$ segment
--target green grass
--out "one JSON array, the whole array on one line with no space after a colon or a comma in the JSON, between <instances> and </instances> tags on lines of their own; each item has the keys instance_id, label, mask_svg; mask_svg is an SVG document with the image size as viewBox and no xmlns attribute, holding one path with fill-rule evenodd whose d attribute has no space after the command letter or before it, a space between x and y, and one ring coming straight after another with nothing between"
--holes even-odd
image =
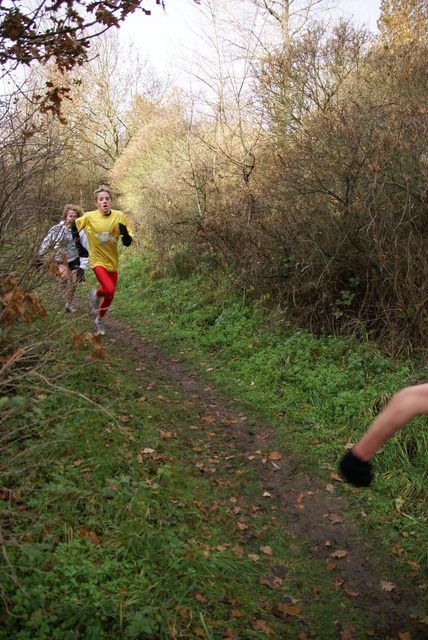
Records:
<instances>
[{"instance_id":1,"label":"green grass","mask_svg":"<svg viewBox=\"0 0 428 640\"><path fill-rule=\"evenodd\" d=\"M14 572L2 566L3 602L7 603L1 615L0 638L62 638L225 637L256 637L263 627L282 637L293 637L309 624L320 637L339 624L364 629L356 609L347 603L341 616L311 598L315 586L322 588L324 596L342 602L320 560L312 559L308 543L279 535L277 509L267 505L259 512L260 490L243 460L239 462L240 478L228 470L227 446L220 432L218 438L206 437L198 410L152 370L134 371L143 368L128 355L125 367L122 355L110 348L107 362L97 360L85 367L85 353L78 354L83 368L70 374L66 383L76 392L88 394L95 402L102 402L107 413L85 411L85 403L76 411L76 399L58 393L37 401L39 412L24 459L25 475L18 473L19 465L2 465L2 486L9 490L2 505L2 530L8 538L7 555ZM210 456L217 455L217 470L232 474L226 488L211 481L214 475L201 473L194 460L204 460L206 446ZM300 603L299 613L285 622L272 613L286 594ZM269 574L273 565L282 576L282 589L268 589L259 579ZM144 391L149 400L140 403L141 389L155 385L156 392ZM263 558L259 547L271 545L273 556ZM37 446L49 440L49 453L38 454ZM240 520L230 509L239 500ZM10 443L9 451L22 451L21 445ZM241 532L238 521L248 527ZM18 416L10 415L12 425ZM173 437L164 437L167 429Z\"/></svg>"},{"instance_id":2,"label":"green grass","mask_svg":"<svg viewBox=\"0 0 428 640\"><path fill-rule=\"evenodd\" d=\"M245 455L235 449L222 425L205 425L201 407L159 371L106 335L106 359L92 357L95 345L84 331L93 330L90 317L71 319L55 315L60 347L52 364L26 373L25 406L8 406L1 415L0 482L0 521L3 555L0 565L0 639L96 638L296 638L300 635L327 640L354 627L357 638L373 628L369 616L361 616L361 603L338 586L310 542L289 532L287 518L277 501L263 497L259 481ZM243 306L229 286L198 276L182 281L167 278L151 281L145 263L133 253L123 261L114 311L144 335L153 335L162 347L236 398L249 415L266 419L277 425L279 443L292 450L302 466L327 479L345 443L363 430L381 399L408 379L411 371L404 363L394 371L374 346L312 336L305 332L293 332L280 315ZM379 458L380 476L373 491L353 493L346 486L337 490L351 497L351 511L367 513L358 536L370 531L372 550L402 548L393 567L385 557L385 572L408 574L407 561L424 562L426 531L420 494L427 489L417 471L427 453L411 428ZM71 338L77 329L84 334L74 353ZM404 464L403 452L412 447L411 468ZM420 484L408 487L411 472ZM400 472L388 465L398 457ZM396 507L399 496L409 501ZM283 620L281 606L290 612ZM261 551L270 546L272 556Z\"/></svg>"},{"instance_id":3,"label":"green grass","mask_svg":"<svg viewBox=\"0 0 428 640\"><path fill-rule=\"evenodd\" d=\"M278 309L267 308L264 299L247 306L226 276L199 273L184 279L163 275L153 279L149 261L134 253L124 257L116 303L118 315L131 322L142 334L151 335L171 354L177 354L191 366L198 366L207 379L217 381L231 396L237 396L266 420L277 425L279 438L309 468L327 479L346 447L358 440L385 403L399 388L427 380L427 368L405 360L392 362L376 343L345 335L340 337L320 336L290 327L285 313ZM375 458L376 482L368 493L376 511L383 518L382 527L388 526L392 537L405 544L412 558L427 566L427 547L420 541L428 537L428 517L426 509L428 457L428 434L425 417L414 420L395 438L385 445L382 453Z\"/></svg>"}]
</instances>

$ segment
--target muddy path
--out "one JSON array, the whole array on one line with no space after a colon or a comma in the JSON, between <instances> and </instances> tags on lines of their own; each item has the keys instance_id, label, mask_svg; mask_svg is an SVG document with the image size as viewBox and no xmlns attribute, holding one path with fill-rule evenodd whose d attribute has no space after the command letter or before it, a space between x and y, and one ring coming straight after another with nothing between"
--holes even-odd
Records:
<instances>
[{"instance_id":1,"label":"muddy path","mask_svg":"<svg viewBox=\"0 0 428 640\"><path fill-rule=\"evenodd\" d=\"M377 558L370 540L364 540L349 514L349 505L353 499L353 492L340 496L335 490L339 481L333 478L331 484L334 488L327 491L325 481L321 482L315 468L310 476L302 470L289 450L279 449L283 459L270 459L269 455L279 447L274 427L250 416L236 400L225 398L220 391L193 372L186 370L178 360L164 356L154 342L138 335L126 324L109 315L108 322L108 333L115 336L114 341L119 349L129 352L159 371L164 379L180 389L198 409L202 417L210 420L210 429L227 433L228 443L234 455L229 474L238 468L242 459L249 463L262 491L267 492L282 514L281 523L285 536L297 536L311 542L313 558L322 558L336 586L345 590L348 597L354 599L365 620L370 621L373 631L372 637L394 640L423 640L428 638L428 627L414 611L424 611L417 574L399 574L393 556L381 564ZM364 517L364 510L358 505L359 516ZM346 557L340 557L340 550L346 550ZM339 551L337 559L331 556ZM371 509L368 502L364 508Z\"/></svg>"}]
</instances>

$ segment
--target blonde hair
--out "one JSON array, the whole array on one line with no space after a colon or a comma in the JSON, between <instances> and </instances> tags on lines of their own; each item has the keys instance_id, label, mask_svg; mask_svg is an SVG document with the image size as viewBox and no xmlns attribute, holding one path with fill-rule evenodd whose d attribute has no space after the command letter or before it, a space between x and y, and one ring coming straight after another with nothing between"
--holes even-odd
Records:
<instances>
[{"instance_id":1,"label":"blonde hair","mask_svg":"<svg viewBox=\"0 0 428 640\"><path fill-rule=\"evenodd\" d=\"M103 192L107 192L109 195L111 200L113 200L113 197L111 189L107 186L103 184L102 183L94 192L94 198L96 202L99 193Z\"/></svg>"},{"instance_id":2,"label":"blonde hair","mask_svg":"<svg viewBox=\"0 0 428 640\"><path fill-rule=\"evenodd\" d=\"M82 208L76 205L72 204L67 204L64 208L61 220L65 220L67 216L68 211L72 210L72 211L76 212L77 216L78 217L82 216L83 212Z\"/></svg>"}]
</instances>

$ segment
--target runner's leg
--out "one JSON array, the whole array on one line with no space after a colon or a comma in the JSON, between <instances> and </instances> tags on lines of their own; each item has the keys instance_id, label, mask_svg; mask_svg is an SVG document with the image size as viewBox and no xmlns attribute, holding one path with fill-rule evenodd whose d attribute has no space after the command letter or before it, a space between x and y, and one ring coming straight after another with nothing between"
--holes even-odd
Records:
<instances>
[{"instance_id":1,"label":"runner's leg","mask_svg":"<svg viewBox=\"0 0 428 640\"><path fill-rule=\"evenodd\" d=\"M101 286L97 291L97 296L102 298L102 299L98 315L103 318L114 297L118 275L117 271L111 273L101 266L94 267L94 272Z\"/></svg>"}]
</instances>

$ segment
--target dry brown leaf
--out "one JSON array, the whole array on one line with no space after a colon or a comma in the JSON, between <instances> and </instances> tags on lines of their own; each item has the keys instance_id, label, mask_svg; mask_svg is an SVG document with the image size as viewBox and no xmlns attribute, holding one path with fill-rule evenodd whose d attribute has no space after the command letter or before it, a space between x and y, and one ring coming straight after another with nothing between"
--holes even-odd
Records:
<instances>
[{"instance_id":1,"label":"dry brown leaf","mask_svg":"<svg viewBox=\"0 0 428 640\"><path fill-rule=\"evenodd\" d=\"M356 640L357 637L355 628L351 625L350 624L349 628L340 632L340 636L341 640Z\"/></svg>"},{"instance_id":2,"label":"dry brown leaf","mask_svg":"<svg viewBox=\"0 0 428 640\"><path fill-rule=\"evenodd\" d=\"M202 594L200 593L199 593L194 596L195 601L203 603L206 603L207 601L206 597Z\"/></svg>"},{"instance_id":3,"label":"dry brown leaf","mask_svg":"<svg viewBox=\"0 0 428 640\"><path fill-rule=\"evenodd\" d=\"M383 591L389 592L393 591L395 589L395 585L393 583L386 581L381 581L381 587Z\"/></svg>"},{"instance_id":4,"label":"dry brown leaf","mask_svg":"<svg viewBox=\"0 0 428 640\"><path fill-rule=\"evenodd\" d=\"M256 554L250 554L249 553L248 558L251 560L255 562L257 562L260 558L260 556Z\"/></svg>"},{"instance_id":5,"label":"dry brown leaf","mask_svg":"<svg viewBox=\"0 0 428 640\"><path fill-rule=\"evenodd\" d=\"M273 451L267 456L269 460L282 460L283 458L282 454L281 453L277 451Z\"/></svg>"},{"instance_id":6,"label":"dry brown leaf","mask_svg":"<svg viewBox=\"0 0 428 640\"><path fill-rule=\"evenodd\" d=\"M399 640L412 640L412 636L410 632L408 631L400 631L399 633L398 631L398 636Z\"/></svg>"},{"instance_id":7,"label":"dry brown leaf","mask_svg":"<svg viewBox=\"0 0 428 640\"><path fill-rule=\"evenodd\" d=\"M357 597L361 594L358 592L351 591L345 588L345 591L350 597L355 598Z\"/></svg>"},{"instance_id":8,"label":"dry brown leaf","mask_svg":"<svg viewBox=\"0 0 428 640\"><path fill-rule=\"evenodd\" d=\"M342 517L337 514L336 514L332 513L334 514L329 514L329 519L332 524L337 524L343 522L343 517Z\"/></svg>"},{"instance_id":9,"label":"dry brown leaf","mask_svg":"<svg viewBox=\"0 0 428 640\"><path fill-rule=\"evenodd\" d=\"M330 477L331 479L342 483L343 481L342 477L340 476L335 472L331 472L330 475Z\"/></svg>"},{"instance_id":10,"label":"dry brown leaf","mask_svg":"<svg viewBox=\"0 0 428 640\"><path fill-rule=\"evenodd\" d=\"M266 575L268 576L261 576L259 580L260 584L263 585L268 586L273 589L279 588L283 585L283 580L280 578L271 574Z\"/></svg>"},{"instance_id":11,"label":"dry brown leaf","mask_svg":"<svg viewBox=\"0 0 428 640\"><path fill-rule=\"evenodd\" d=\"M272 556L273 555L273 551L271 547L269 546L261 546L260 548L261 552L265 554L266 555Z\"/></svg>"},{"instance_id":12,"label":"dry brown leaf","mask_svg":"<svg viewBox=\"0 0 428 640\"><path fill-rule=\"evenodd\" d=\"M231 609L231 614L232 618L238 618L242 617L242 613L238 610Z\"/></svg>"},{"instance_id":13,"label":"dry brown leaf","mask_svg":"<svg viewBox=\"0 0 428 640\"><path fill-rule=\"evenodd\" d=\"M333 484L330 483L326 485L325 490L328 492L333 493L335 489L334 488Z\"/></svg>"},{"instance_id":14,"label":"dry brown leaf","mask_svg":"<svg viewBox=\"0 0 428 640\"><path fill-rule=\"evenodd\" d=\"M330 557L335 558L343 558L347 556L348 552L344 550L338 550L336 551L331 553L330 556Z\"/></svg>"},{"instance_id":15,"label":"dry brown leaf","mask_svg":"<svg viewBox=\"0 0 428 640\"><path fill-rule=\"evenodd\" d=\"M271 627L269 627L267 623L263 620L259 620L253 625L253 629L256 631L263 631L267 634L273 634L274 632Z\"/></svg>"}]
</instances>

